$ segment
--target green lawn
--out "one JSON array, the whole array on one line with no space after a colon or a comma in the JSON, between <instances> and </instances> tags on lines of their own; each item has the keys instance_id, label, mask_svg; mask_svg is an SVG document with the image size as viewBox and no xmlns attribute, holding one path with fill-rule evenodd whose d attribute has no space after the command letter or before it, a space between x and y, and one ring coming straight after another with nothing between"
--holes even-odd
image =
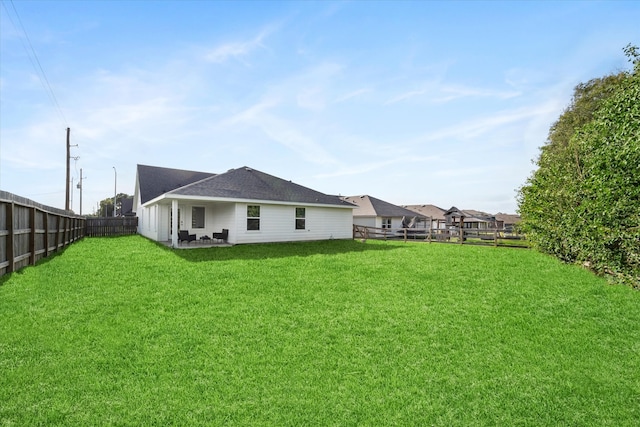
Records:
<instances>
[{"instance_id":1,"label":"green lawn","mask_svg":"<svg viewBox=\"0 0 640 427\"><path fill-rule=\"evenodd\" d=\"M524 426L637 426L640 422L640 293L628 287L610 285L581 268L565 265L531 250L425 243L336 241L242 246L174 251L137 236L118 238L92 238L75 243L60 255L0 280L0 426L65 425L234 425L305 426L309 425Z\"/></svg>"}]
</instances>

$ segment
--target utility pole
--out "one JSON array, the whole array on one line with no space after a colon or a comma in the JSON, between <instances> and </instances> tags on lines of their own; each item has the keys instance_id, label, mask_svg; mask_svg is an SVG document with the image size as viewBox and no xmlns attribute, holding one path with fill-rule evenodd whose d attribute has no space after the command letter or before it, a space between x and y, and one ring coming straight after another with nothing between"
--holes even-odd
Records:
<instances>
[{"instance_id":1,"label":"utility pole","mask_svg":"<svg viewBox=\"0 0 640 427\"><path fill-rule=\"evenodd\" d=\"M82 215L82 191L83 191L82 187L83 175L82 168L80 168L80 177L79 182L77 185L77 187L80 191L80 203L79 214Z\"/></svg>"},{"instance_id":2,"label":"utility pole","mask_svg":"<svg viewBox=\"0 0 640 427\"><path fill-rule=\"evenodd\" d=\"M67 128L66 139L66 191L65 206L65 210L70 211L71 189L69 188L73 186L70 176L70 159L71 161L70 148L72 147L70 144L70 128ZM80 157L74 157L74 160L76 160ZM77 147L79 145L73 145L73 147Z\"/></svg>"},{"instance_id":3,"label":"utility pole","mask_svg":"<svg viewBox=\"0 0 640 427\"><path fill-rule=\"evenodd\" d=\"M66 131L66 191L65 206L65 210L69 211L70 209L69 202L70 204L70 128L67 128Z\"/></svg>"},{"instance_id":4,"label":"utility pole","mask_svg":"<svg viewBox=\"0 0 640 427\"><path fill-rule=\"evenodd\" d=\"M116 198L117 192L116 194L117 182L117 172L115 166L113 167L114 171L114 194L113 213L113 217L116 217Z\"/></svg>"}]
</instances>

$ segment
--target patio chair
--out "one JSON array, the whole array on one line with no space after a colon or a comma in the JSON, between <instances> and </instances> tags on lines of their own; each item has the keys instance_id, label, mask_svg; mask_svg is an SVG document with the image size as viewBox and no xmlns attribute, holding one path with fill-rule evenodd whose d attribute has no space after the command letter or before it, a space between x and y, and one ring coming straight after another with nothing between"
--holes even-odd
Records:
<instances>
[{"instance_id":1,"label":"patio chair","mask_svg":"<svg viewBox=\"0 0 640 427\"><path fill-rule=\"evenodd\" d=\"M196 236L195 234L191 234L186 230L180 230L178 236L178 243L186 241L188 243L192 241L196 241Z\"/></svg>"},{"instance_id":2,"label":"patio chair","mask_svg":"<svg viewBox=\"0 0 640 427\"><path fill-rule=\"evenodd\" d=\"M221 233L217 233L215 232L212 234L213 238L213 239L225 241L226 242L228 238L228 229L223 229Z\"/></svg>"}]
</instances>

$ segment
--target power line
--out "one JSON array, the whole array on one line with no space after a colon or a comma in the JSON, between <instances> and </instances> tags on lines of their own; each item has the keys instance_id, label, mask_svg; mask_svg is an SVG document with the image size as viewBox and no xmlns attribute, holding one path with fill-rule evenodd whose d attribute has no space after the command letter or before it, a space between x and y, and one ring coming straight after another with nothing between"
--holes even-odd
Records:
<instances>
[{"instance_id":1,"label":"power line","mask_svg":"<svg viewBox=\"0 0 640 427\"><path fill-rule=\"evenodd\" d=\"M26 46L23 39L20 39L24 49L26 51L30 61L35 70L42 85L49 98L63 122L64 125L68 127L67 121L58 102L57 98L51 86L44 70L41 64L37 54L31 42L27 32L21 20L18 12L13 1L14 0L10 0L14 12L18 22L20 25L20 29L16 26L5 4L5 1L2 1L3 6L12 25L18 31L21 29L25 39L27 40L30 50Z\"/></svg>"}]
</instances>

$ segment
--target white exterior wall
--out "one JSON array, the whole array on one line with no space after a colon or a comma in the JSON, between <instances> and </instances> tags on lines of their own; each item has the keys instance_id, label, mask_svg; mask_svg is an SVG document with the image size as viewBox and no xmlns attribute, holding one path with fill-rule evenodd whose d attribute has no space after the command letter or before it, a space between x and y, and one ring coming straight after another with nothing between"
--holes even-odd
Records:
<instances>
[{"instance_id":1,"label":"white exterior wall","mask_svg":"<svg viewBox=\"0 0 640 427\"><path fill-rule=\"evenodd\" d=\"M211 202L196 202L180 201L178 207L181 215L177 230L185 230L199 238L204 235L211 237L214 232L220 233L224 229L229 229L228 243L234 244L336 239L352 239L353 209L308 206L300 205L279 205L259 203ZM138 233L155 241L171 241L170 230L171 204L154 204L146 207L138 206ZM260 205L260 230L247 230L247 205ZM205 221L204 228L192 228L192 209L195 206L205 207ZM305 207L305 230L295 230L295 207Z\"/></svg>"},{"instance_id":2,"label":"white exterior wall","mask_svg":"<svg viewBox=\"0 0 640 427\"><path fill-rule=\"evenodd\" d=\"M403 227L402 224L402 217L392 217L392 222L391 220L392 225L392 229L400 229ZM410 218L407 218L407 222L410 221ZM382 218L380 221L382 222Z\"/></svg>"},{"instance_id":3,"label":"white exterior wall","mask_svg":"<svg viewBox=\"0 0 640 427\"><path fill-rule=\"evenodd\" d=\"M353 216L353 224L357 225L369 227L382 228L382 217L379 216L375 217L359 217ZM395 229L398 228L402 228L402 217L391 217L391 228Z\"/></svg>"},{"instance_id":4,"label":"white exterior wall","mask_svg":"<svg viewBox=\"0 0 640 427\"><path fill-rule=\"evenodd\" d=\"M232 243L232 239L235 232L234 226L235 222L235 203L227 203L221 204L208 205L205 209L205 225L207 232L206 234L211 237L213 232L220 233L224 229L228 229L229 231L227 242Z\"/></svg>"},{"instance_id":5,"label":"white exterior wall","mask_svg":"<svg viewBox=\"0 0 640 427\"><path fill-rule=\"evenodd\" d=\"M230 230L229 243L235 244L317 240L338 239L352 239L352 210L343 208L313 207L301 205L276 205L252 203L236 203L234 231ZM260 205L260 230L247 230L247 205ZM305 230L295 230L295 207L305 207Z\"/></svg>"},{"instance_id":6,"label":"white exterior wall","mask_svg":"<svg viewBox=\"0 0 640 427\"><path fill-rule=\"evenodd\" d=\"M159 240L158 231L158 205L152 205L147 207L143 207L139 206L136 213L138 217L138 233L150 239L155 240Z\"/></svg>"},{"instance_id":7,"label":"white exterior wall","mask_svg":"<svg viewBox=\"0 0 640 427\"><path fill-rule=\"evenodd\" d=\"M158 233L157 233L159 241L167 241L171 239L170 232L171 210L171 205L158 205Z\"/></svg>"},{"instance_id":8,"label":"white exterior wall","mask_svg":"<svg viewBox=\"0 0 640 427\"><path fill-rule=\"evenodd\" d=\"M353 216L353 224L356 225L368 227L380 227L380 221L378 221L378 225L376 225L376 217L363 217Z\"/></svg>"}]
</instances>

